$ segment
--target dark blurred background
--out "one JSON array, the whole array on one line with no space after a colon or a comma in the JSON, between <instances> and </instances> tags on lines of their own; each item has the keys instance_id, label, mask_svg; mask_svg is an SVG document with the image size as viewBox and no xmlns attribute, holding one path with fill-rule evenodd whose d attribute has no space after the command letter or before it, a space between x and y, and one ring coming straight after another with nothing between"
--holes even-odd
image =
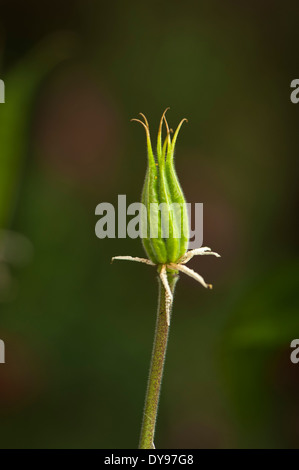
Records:
<instances>
[{"instance_id":1,"label":"dark blurred background","mask_svg":"<svg viewBox=\"0 0 299 470\"><path fill-rule=\"evenodd\" d=\"M174 128L182 117L189 118L178 139L176 166L188 202L204 202L204 244L221 254L223 258L199 257L189 264L215 287L208 292L193 280L183 275L178 283L155 444L160 448L299 447L299 365L290 362L290 341L299 337L297 221L298 214L297 169L299 138L299 106L290 102L290 82L299 75L297 2L264 1L238 2L229 1L109 2L75 0L0 1L0 78L6 82L6 103L0 105L0 337L6 345L6 364L0 364L0 448L132 448L137 447L154 329L158 286L154 269L135 263L109 263L113 255L144 256L140 239L98 239L95 234L95 206L101 202L117 203L117 194L127 194L128 203L139 201L146 167L145 132L129 119L144 111L155 135L162 111L169 105L168 120Z\"/></svg>"}]
</instances>

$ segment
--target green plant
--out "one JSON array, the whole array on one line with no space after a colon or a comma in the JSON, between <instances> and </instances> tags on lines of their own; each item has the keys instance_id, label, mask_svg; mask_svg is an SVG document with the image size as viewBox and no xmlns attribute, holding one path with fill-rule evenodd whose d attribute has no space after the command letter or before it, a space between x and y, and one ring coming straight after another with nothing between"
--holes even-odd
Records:
<instances>
[{"instance_id":1,"label":"green plant","mask_svg":"<svg viewBox=\"0 0 299 470\"><path fill-rule=\"evenodd\" d=\"M182 272L190 276L207 288L211 288L198 273L187 267L186 263L195 255L210 255L221 256L207 247L187 251L189 236L189 226L185 199L174 168L174 154L177 137L180 129L185 119L180 122L172 138L170 136L170 131L165 115L168 108L164 112L160 122L157 141L157 153L155 158L152 147L148 122L145 116L140 113L144 120L132 119L142 124L145 129L147 142L148 166L142 194L142 202L146 210L141 215L141 229L144 247L149 259L126 256L116 256L111 259L136 261L157 267L159 275L159 296L155 335L142 424L139 446L142 450L154 448L154 437L159 399L169 331L171 311L175 286L178 279L178 273ZM165 123L167 135L162 146L162 132L163 122ZM162 211L157 210L162 205Z\"/></svg>"}]
</instances>

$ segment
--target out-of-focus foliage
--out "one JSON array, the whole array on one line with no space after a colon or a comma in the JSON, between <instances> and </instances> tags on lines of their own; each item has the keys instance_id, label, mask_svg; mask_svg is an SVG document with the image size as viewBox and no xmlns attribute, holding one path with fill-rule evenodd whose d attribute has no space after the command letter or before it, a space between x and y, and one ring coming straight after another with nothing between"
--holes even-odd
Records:
<instances>
[{"instance_id":1,"label":"out-of-focus foliage","mask_svg":"<svg viewBox=\"0 0 299 470\"><path fill-rule=\"evenodd\" d=\"M32 123L32 110L41 82L53 69L70 55L73 39L65 35L56 35L45 40L27 54L3 76L5 83L5 93L6 101L5 106L1 106L0 113L1 170L0 175L0 226L4 227L10 223L11 212L15 205L21 174L25 165L25 161L28 156L28 144Z\"/></svg>"}]
</instances>

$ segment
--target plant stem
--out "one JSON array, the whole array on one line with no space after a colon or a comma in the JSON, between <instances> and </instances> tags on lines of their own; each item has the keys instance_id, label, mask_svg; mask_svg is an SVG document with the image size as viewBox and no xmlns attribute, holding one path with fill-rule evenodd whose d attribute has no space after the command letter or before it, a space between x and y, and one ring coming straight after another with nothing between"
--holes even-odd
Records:
<instances>
[{"instance_id":1,"label":"plant stem","mask_svg":"<svg viewBox=\"0 0 299 470\"><path fill-rule=\"evenodd\" d=\"M151 449L155 448L154 443L154 437L157 414L162 378L168 340L169 326L167 322L165 302L165 289L159 277L159 295L157 315L155 334L150 368L146 394L143 418L139 445L139 449ZM172 272L167 272L168 282L172 293L174 293L175 286L178 279L178 275Z\"/></svg>"}]
</instances>

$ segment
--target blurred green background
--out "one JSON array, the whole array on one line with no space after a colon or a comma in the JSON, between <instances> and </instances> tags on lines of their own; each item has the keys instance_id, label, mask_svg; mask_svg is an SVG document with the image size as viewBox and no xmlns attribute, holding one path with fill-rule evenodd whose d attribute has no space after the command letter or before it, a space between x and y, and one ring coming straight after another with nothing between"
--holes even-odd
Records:
<instances>
[{"instance_id":1,"label":"blurred green background","mask_svg":"<svg viewBox=\"0 0 299 470\"><path fill-rule=\"evenodd\" d=\"M6 84L6 104L0 104L0 338L6 342L6 364L0 364L0 448L133 448L137 446L156 315L157 289L155 270L135 263L109 263L113 255L143 256L141 240L95 238L95 206L101 202L117 203L117 194L127 194L128 204L139 200L147 163L144 131L129 120L144 111L155 135L162 111L169 105L168 120L173 128L183 116L189 118L178 139L176 166L188 202L204 202L204 244L221 254L223 258L199 257L189 265L215 286L213 292L206 291L192 279L182 275L177 287L155 446L163 448L299 447L299 366L290 362L290 341L299 337L298 266L298 127L299 107L290 102L290 81L298 77L298 22L295 12L296 2L174 1L170 2L54 0L43 1L0 1L0 77Z\"/></svg>"}]
</instances>

